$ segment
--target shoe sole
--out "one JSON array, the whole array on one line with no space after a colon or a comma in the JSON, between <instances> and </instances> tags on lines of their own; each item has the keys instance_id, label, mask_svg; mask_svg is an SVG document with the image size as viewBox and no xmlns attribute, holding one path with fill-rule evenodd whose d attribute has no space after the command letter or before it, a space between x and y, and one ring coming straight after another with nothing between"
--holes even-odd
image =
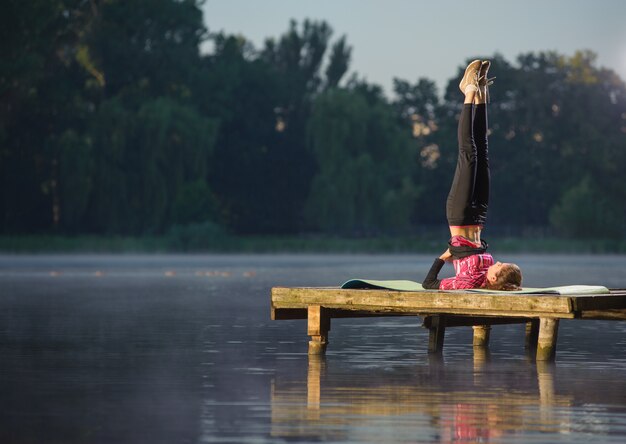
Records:
<instances>
[{"instance_id":1,"label":"shoe sole","mask_svg":"<svg viewBox=\"0 0 626 444\"><path fill-rule=\"evenodd\" d=\"M479 69L478 74L479 79L483 78L485 79L487 78L487 74L490 68L490 61L482 61ZM487 69L486 69L483 74L483 66L484 66L487 65Z\"/></svg>"}]
</instances>

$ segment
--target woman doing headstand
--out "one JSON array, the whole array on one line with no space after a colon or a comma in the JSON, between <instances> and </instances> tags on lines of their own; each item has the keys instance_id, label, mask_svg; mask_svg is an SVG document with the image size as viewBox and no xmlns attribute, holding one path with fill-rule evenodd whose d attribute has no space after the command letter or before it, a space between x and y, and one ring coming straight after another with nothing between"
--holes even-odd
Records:
<instances>
[{"instance_id":1,"label":"woman doing headstand","mask_svg":"<svg viewBox=\"0 0 626 444\"><path fill-rule=\"evenodd\" d=\"M465 97L464 103L458 125L458 140L459 150L455 174L447 200L446 211L451 237L448 248L433 264L423 283L423 288L448 290L452 289L485 288L497 290L520 290L522 279L520 268L516 264L495 262L491 254L486 252L488 245L480 236L485 223L489 199L490 177L488 154L487 117L488 85L492 83L487 77L490 61L475 60L469 64L459 86ZM455 277L439 280L438 275L445 262L452 260L455 270Z\"/></svg>"}]
</instances>

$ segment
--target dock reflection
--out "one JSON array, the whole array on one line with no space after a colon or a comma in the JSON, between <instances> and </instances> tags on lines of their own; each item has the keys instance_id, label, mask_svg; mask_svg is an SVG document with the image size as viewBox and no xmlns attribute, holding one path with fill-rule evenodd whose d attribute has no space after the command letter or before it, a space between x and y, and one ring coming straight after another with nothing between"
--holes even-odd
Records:
<instances>
[{"instance_id":1,"label":"dock reflection","mask_svg":"<svg viewBox=\"0 0 626 444\"><path fill-rule=\"evenodd\" d=\"M379 442L390 439L399 442L481 442L496 441L507 435L534 432L567 433L571 426L567 412L573 403L573 396L556 394L554 364L522 362L523 368L517 371L503 384L501 365L490 365L489 349L475 347L472 367L453 370L451 374L441 356L430 356L428 366L416 365L413 373L381 377L379 372L370 378L367 374L351 375L332 371L330 362L323 357L309 356L306 381L277 377L271 383L271 433L273 437L294 438L337 439L364 442Z\"/></svg>"}]
</instances>

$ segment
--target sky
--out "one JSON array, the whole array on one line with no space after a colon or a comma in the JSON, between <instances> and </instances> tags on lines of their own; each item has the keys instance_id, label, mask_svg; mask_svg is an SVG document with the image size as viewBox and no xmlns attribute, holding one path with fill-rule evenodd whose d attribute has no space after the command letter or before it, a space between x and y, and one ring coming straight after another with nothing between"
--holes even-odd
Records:
<instances>
[{"instance_id":1,"label":"sky","mask_svg":"<svg viewBox=\"0 0 626 444\"><path fill-rule=\"evenodd\" d=\"M544 51L553 51L570 56L578 49L590 49L598 55L597 66L612 69L626 80L626 0L433 0L429 1L417 0L207 0L203 6L205 23L210 32L242 35L260 50L266 38L277 38L287 31L291 18L301 23L304 19L325 20L334 31L331 43L344 34L353 50L349 73L356 72L359 77L382 86L387 94L391 96L393 77L415 82L421 76L435 81L441 94L445 86L467 59L499 53L513 64L520 53ZM493 65L489 75L497 75L497 67Z\"/></svg>"}]
</instances>

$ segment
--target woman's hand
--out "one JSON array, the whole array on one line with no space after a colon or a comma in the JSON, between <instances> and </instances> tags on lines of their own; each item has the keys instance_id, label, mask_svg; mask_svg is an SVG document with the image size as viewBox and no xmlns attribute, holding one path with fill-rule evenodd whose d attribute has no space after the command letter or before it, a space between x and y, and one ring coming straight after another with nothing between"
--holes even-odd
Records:
<instances>
[{"instance_id":1,"label":"woman's hand","mask_svg":"<svg viewBox=\"0 0 626 444\"><path fill-rule=\"evenodd\" d=\"M450 251L449 248L439 257L439 258L444 261L448 262L452 260L452 256Z\"/></svg>"}]
</instances>

